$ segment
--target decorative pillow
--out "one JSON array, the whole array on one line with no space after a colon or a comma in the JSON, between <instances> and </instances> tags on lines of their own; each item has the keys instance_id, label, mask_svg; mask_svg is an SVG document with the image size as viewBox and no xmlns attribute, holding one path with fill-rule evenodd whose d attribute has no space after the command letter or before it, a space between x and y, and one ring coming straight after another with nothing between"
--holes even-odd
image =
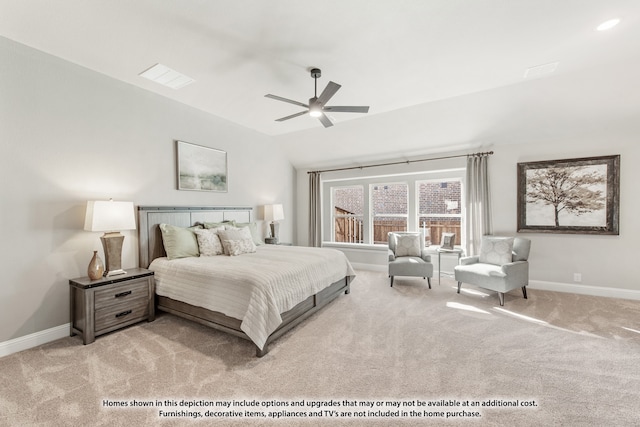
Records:
<instances>
[{"instance_id":1,"label":"decorative pillow","mask_svg":"<svg viewBox=\"0 0 640 427\"><path fill-rule=\"evenodd\" d=\"M396 257L407 256L420 256L421 254L420 244L421 234L409 234L407 235L396 235L396 244L395 253Z\"/></svg>"},{"instance_id":2,"label":"decorative pillow","mask_svg":"<svg viewBox=\"0 0 640 427\"><path fill-rule=\"evenodd\" d=\"M249 223L235 223L236 228L241 228L245 227L249 229L250 233L251 233L252 239L255 245L263 245L265 244L258 230L258 226L256 222L253 222Z\"/></svg>"},{"instance_id":3,"label":"decorative pillow","mask_svg":"<svg viewBox=\"0 0 640 427\"><path fill-rule=\"evenodd\" d=\"M164 248L168 258L170 260L187 257L199 257L199 252L198 243L194 231L202 228L199 226L191 227L187 228L179 227L167 224L160 224Z\"/></svg>"},{"instance_id":4,"label":"decorative pillow","mask_svg":"<svg viewBox=\"0 0 640 427\"><path fill-rule=\"evenodd\" d=\"M514 238L499 237L483 236L481 244L479 259L479 262L501 266L508 263L512 262L512 255Z\"/></svg>"},{"instance_id":5,"label":"decorative pillow","mask_svg":"<svg viewBox=\"0 0 640 427\"><path fill-rule=\"evenodd\" d=\"M256 246L252 239L240 239L238 240L223 240L222 242L225 248L225 251L231 256L235 256L243 254L256 252Z\"/></svg>"},{"instance_id":6,"label":"decorative pillow","mask_svg":"<svg viewBox=\"0 0 640 427\"><path fill-rule=\"evenodd\" d=\"M221 242L218 235L218 231L224 230L224 227L217 227L219 228L204 229L194 230L196 235L199 248L200 256L214 256L223 254L224 250Z\"/></svg>"},{"instance_id":7,"label":"decorative pillow","mask_svg":"<svg viewBox=\"0 0 640 427\"><path fill-rule=\"evenodd\" d=\"M233 226L236 224L232 221L225 221L221 222L204 222L203 224L205 229L212 229L221 227L226 228L231 227L229 226Z\"/></svg>"},{"instance_id":8,"label":"decorative pillow","mask_svg":"<svg viewBox=\"0 0 640 427\"><path fill-rule=\"evenodd\" d=\"M230 228L223 230L217 232L224 249L224 253L228 255L230 254L225 244L225 240L242 240L247 239L253 241L249 228L243 227L245 228Z\"/></svg>"}]
</instances>

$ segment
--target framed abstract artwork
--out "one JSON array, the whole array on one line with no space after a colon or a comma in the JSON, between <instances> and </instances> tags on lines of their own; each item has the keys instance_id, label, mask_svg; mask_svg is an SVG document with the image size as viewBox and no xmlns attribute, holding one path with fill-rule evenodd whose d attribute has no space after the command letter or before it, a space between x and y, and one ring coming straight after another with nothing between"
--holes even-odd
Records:
<instances>
[{"instance_id":1,"label":"framed abstract artwork","mask_svg":"<svg viewBox=\"0 0 640 427\"><path fill-rule=\"evenodd\" d=\"M517 200L518 232L526 232L593 234L619 235L619 183L620 155L606 156L521 163L517 164Z\"/></svg>"},{"instance_id":2,"label":"framed abstract artwork","mask_svg":"<svg viewBox=\"0 0 640 427\"><path fill-rule=\"evenodd\" d=\"M189 143L182 141L176 141L177 165L177 185L179 190L211 191L214 192L227 192L228 188L227 153L224 151Z\"/></svg>"},{"instance_id":3,"label":"framed abstract artwork","mask_svg":"<svg viewBox=\"0 0 640 427\"><path fill-rule=\"evenodd\" d=\"M441 234L441 242L440 247L441 249L452 250L454 249L455 239L455 233L451 233L445 232Z\"/></svg>"}]
</instances>

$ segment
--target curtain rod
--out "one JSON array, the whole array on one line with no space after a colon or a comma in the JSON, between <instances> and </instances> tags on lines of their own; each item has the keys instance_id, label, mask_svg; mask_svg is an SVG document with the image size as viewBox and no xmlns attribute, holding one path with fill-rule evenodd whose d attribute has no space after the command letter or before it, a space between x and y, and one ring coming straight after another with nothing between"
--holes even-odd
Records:
<instances>
[{"instance_id":1,"label":"curtain rod","mask_svg":"<svg viewBox=\"0 0 640 427\"><path fill-rule=\"evenodd\" d=\"M435 160L439 160L463 157L483 156L494 155L493 150L488 152L482 152L467 154L447 156L431 158L412 160L401 161L384 163L368 165L348 167L331 169L311 171L306 172L309 174L314 173L319 173L339 171L368 168L375 167L395 165L402 164L406 164L429 161Z\"/></svg>"}]
</instances>

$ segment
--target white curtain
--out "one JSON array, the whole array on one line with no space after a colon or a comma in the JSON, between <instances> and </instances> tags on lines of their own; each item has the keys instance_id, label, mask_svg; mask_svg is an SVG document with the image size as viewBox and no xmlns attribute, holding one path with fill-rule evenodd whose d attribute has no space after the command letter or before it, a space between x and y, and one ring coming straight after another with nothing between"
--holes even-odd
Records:
<instances>
[{"instance_id":1,"label":"white curtain","mask_svg":"<svg viewBox=\"0 0 640 427\"><path fill-rule=\"evenodd\" d=\"M310 172L309 175L309 246L316 247L320 247L322 242L321 229L321 197L320 172Z\"/></svg>"},{"instance_id":2,"label":"white curtain","mask_svg":"<svg viewBox=\"0 0 640 427\"><path fill-rule=\"evenodd\" d=\"M466 252L467 256L478 255L480 251L480 246L482 235L492 234L491 204L489 187L488 166L488 155L484 154L480 155L471 155L467 157L466 180L467 188L465 201L466 205L466 227L467 243Z\"/></svg>"}]
</instances>

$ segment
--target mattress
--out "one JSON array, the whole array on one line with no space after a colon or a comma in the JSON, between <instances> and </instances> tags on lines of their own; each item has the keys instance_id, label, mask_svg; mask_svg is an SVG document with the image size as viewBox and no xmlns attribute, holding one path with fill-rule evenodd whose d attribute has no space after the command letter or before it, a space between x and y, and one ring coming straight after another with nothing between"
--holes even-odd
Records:
<instances>
[{"instance_id":1,"label":"mattress","mask_svg":"<svg viewBox=\"0 0 640 427\"><path fill-rule=\"evenodd\" d=\"M262 350L268 337L282 322L281 314L335 282L345 277L355 277L355 272L344 254L336 249L272 245L257 246L257 252L235 256L224 256L194 257L169 260L164 257L155 259L148 268L155 272L156 294L221 313L240 320L242 331Z\"/></svg>"}]
</instances>

